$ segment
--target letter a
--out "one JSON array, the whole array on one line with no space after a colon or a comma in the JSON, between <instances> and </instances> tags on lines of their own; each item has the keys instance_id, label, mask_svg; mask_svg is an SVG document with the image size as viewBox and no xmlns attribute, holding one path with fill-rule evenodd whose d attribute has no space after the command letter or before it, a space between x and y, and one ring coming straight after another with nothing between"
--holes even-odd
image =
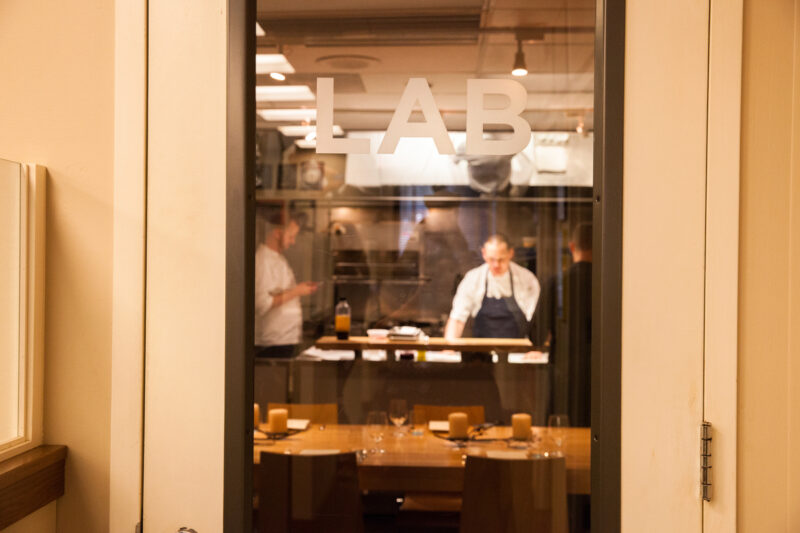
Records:
<instances>
[{"instance_id":1,"label":"letter a","mask_svg":"<svg viewBox=\"0 0 800 533\"><path fill-rule=\"evenodd\" d=\"M401 137L429 137L433 139L440 154L454 154L455 150L448 134L441 116L438 110L426 79L422 78L410 78L378 150L379 154L393 154ZM408 121L417 101L419 102L425 121L412 123Z\"/></svg>"}]
</instances>

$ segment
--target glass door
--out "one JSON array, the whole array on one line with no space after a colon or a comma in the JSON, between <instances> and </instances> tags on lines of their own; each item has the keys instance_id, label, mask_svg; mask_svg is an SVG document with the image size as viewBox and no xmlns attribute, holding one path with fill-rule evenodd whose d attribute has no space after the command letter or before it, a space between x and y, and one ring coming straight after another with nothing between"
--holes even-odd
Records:
<instances>
[{"instance_id":1,"label":"glass door","mask_svg":"<svg viewBox=\"0 0 800 533\"><path fill-rule=\"evenodd\" d=\"M276 510L259 506L276 489L261 461L272 464L275 453L297 456L322 450L356 453L367 530L430 518L414 511L422 498L435 514L447 502L470 494L464 480L470 457L561 461L564 479L559 500L573 532L590 530L593 249L595 210L595 2L500 2L382 3L365 10L344 1L300 8L288 2L259 3L256 66L256 174L254 326L254 391L256 528L267 530ZM443 526L459 529L457 508ZM302 502L288 502L292 521Z\"/></svg>"}]
</instances>

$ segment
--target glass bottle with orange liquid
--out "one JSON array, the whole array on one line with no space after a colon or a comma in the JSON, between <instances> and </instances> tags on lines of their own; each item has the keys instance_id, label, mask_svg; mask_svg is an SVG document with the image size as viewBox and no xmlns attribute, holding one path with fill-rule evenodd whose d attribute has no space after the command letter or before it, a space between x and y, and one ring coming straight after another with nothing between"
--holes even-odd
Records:
<instances>
[{"instance_id":1,"label":"glass bottle with orange liquid","mask_svg":"<svg viewBox=\"0 0 800 533\"><path fill-rule=\"evenodd\" d=\"M346 298L340 298L335 308L335 328L337 339L344 340L350 339L349 338L351 323L351 310Z\"/></svg>"}]
</instances>

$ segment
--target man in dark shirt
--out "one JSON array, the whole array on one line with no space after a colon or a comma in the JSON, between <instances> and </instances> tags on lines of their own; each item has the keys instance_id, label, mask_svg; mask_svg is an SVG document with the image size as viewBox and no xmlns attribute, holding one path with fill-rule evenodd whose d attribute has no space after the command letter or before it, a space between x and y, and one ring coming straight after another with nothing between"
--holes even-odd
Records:
<instances>
[{"instance_id":1,"label":"man in dark shirt","mask_svg":"<svg viewBox=\"0 0 800 533\"><path fill-rule=\"evenodd\" d=\"M586 222L575 226L569 246L574 262L563 275L561 288L557 276L545 284L539 306L536 311L532 333L533 342L539 346L549 346L550 360L552 371L550 413L568 413L570 425L577 427L590 427L591 365L592 272L592 226Z\"/></svg>"},{"instance_id":2,"label":"man in dark shirt","mask_svg":"<svg viewBox=\"0 0 800 533\"><path fill-rule=\"evenodd\" d=\"M574 263L564 272L560 288L557 276L544 285L539 303L534 315L531 337L536 346L549 346L551 374L551 413L568 413L570 425L577 427L589 427L591 423L591 333L592 303L592 225L587 223L581 223L574 228L569 246ZM568 502L570 533L587 533L590 529L590 501L587 495L569 495Z\"/></svg>"}]
</instances>

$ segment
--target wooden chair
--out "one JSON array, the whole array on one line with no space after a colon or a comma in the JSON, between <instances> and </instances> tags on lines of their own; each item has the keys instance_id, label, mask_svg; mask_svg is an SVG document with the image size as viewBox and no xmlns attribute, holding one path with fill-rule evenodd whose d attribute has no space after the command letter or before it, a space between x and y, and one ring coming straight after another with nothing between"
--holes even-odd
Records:
<instances>
[{"instance_id":1,"label":"wooden chair","mask_svg":"<svg viewBox=\"0 0 800 533\"><path fill-rule=\"evenodd\" d=\"M469 425L475 425L485 423L485 414L483 405L461 406L450 406L434 405L416 404L413 406L414 414L414 424L426 424L432 420L448 420L448 415L454 412L463 412L467 414Z\"/></svg>"},{"instance_id":2,"label":"wooden chair","mask_svg":"<svg viewBox=\"0 0 800 533\"><path fill-rule=\"evenodd\" d=\"M437 531L457 530L459 522L459 514L461 507L461 499L460 495L418 492L407 492L398 514L398 523L402 530L413 531ZM485 423L485 414L483 405L463 406L450 406L419 404L414 404L414 424L426 424L431 420L447 420L450 413L457 412L464 412L468 418L468 425L474 425Z\"/></svg>"},{"instance_id":3,"label":"wooden chair","mask_svg":"<svg viewBox=\"0 0 800 533\"><path fill-rule=\"evenodd\" d=\"M468 456L466 462L460 533L482 533L489 531L500 533L564 533L568 532L565 458L561 457L510 460Z\"/></svg>"},{"instance_id":4,"label":"wooden chair","mask_svg":"<svg viewBox=\"0 0 800 533\"><path fill-rule=\"evenodd\" d=\"M398 511L396 522L399 531L408 533L413 532L427 533L436 532L458 532L462 500L461 494L415 492L406 494L403 502Z\"/></svg>"},{"instance_id":5,"label":"wooden chair","mask_svg":"<svg viewBox=\"0 0 800 533\"><path fill-rule=\"evenodd\" d=\"M290 455L262 452L257 471L259 478L258 487L259 505L257 525L257 533L363 533L361 494L358 485L357 465L354 453L327 455Z\"/></svg>"},{"instance_id":6,"label":"wooden chair","mask_svg":"<svg viewBox=\"0 0 800 533\"><path fill-rule=\"evenodd\" d=\"M308 419L313 424L338 424L338 409L337 404L333 403L313 404L294 404L275 403L269 402L267 408L268 409L282 408L287 409L289 418Z\"/></svg>"}]
</instances>

